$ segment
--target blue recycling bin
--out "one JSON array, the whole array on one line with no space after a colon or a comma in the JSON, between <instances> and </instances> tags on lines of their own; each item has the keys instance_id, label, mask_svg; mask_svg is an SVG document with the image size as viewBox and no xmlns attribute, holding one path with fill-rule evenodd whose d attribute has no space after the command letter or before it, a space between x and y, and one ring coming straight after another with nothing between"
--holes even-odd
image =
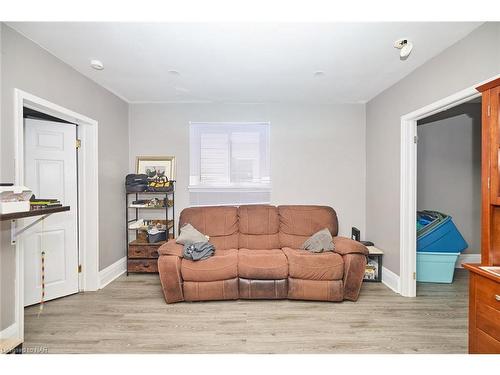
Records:
<instances>
[{"instance_id":1,"label":"blue recycling bin","mask_svg":"<svg viewBox=\"0 0 500 375\"><path fill-rule=\"evenodd\" d=\"M434 211L421 211L417 213L417 252L428 252L461 253L469 246L453 222L450 216Z\"/></svg>"}]
</instances>

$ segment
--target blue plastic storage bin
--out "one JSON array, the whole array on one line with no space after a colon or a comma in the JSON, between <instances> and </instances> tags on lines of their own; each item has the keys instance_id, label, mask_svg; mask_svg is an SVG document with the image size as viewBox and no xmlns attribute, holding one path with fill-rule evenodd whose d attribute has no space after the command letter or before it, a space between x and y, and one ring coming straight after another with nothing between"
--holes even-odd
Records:
<instances>
[{"instance_id":1,"label":"blue plastic storage bin","mask_svg":"<svg viewBox=\"0 0 500 375\"><path fill-rule=\"evenodd\" d=\"M417 265L416 278L418 282L447 283L452 283L453 279L456 261L460 253L454 253L438 252L434 253L430 252L421 252L417 254Z\"/></svg>"},{"instance_id":2,"label":"blue plastic storage bin","mask_svg":"<svg viewBox=\"0 0 500 375\"><path fill-rule=\"evenodd\" d=\"M454 224L450 216L446 216L442 221L438 223L430 230L417 237L417 252L434 252L457 253L463 252L468 246L468 245Z\"/></svg>"}]
</instances>

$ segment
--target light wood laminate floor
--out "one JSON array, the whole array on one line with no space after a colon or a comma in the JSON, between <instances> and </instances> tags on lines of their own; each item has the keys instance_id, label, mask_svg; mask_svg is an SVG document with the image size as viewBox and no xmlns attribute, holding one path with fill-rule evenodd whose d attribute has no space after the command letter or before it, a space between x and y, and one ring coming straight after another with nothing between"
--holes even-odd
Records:
<instances>
[{"instance_id":1,"label":"light wood laminate floor","mask_svg":"<svg viewBox=\"0 0 500 375\"><path fill-rule=\"evenodd\" d=\"M47 348L48 353L467 353L467 301L468 278L466 271L457 269L454 284L418 284L418 297L413 299L398 296L381 283L365 283L358 301L337 303L281 300L277 301L231 301L165 304L157 275L138 275L122 276L100 291L73 295L46 303L43 311L38 318L38 306L25 308L25 345L27 349L36 347Z\"/></svg>"}]
</instances>

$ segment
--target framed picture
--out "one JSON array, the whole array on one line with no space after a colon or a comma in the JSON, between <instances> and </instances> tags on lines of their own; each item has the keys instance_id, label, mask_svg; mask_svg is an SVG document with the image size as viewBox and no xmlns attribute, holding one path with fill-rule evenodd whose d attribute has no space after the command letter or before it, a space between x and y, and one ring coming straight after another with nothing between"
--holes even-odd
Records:
<instances>
[{"instance_id":1,"label":"framed picture","mask_svg":"<svg viewBox=\"0 0 500 375\"><path fill-rule=\"evenodd\" d=\"M153 178L165 176L170 180L175 180L175 156L138 156L136 160L136 174L146 174L149 178Z\"/></svg>"}]
</instances>

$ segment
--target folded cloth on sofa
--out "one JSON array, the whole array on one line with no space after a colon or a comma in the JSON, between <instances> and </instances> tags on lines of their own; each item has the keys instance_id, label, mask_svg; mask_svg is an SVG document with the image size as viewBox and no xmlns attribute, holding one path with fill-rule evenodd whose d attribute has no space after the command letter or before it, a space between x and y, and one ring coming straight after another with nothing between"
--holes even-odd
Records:
<instances>
[{"instance_id":1,"label":"folded cloth on sofa","mask_svg":"<svg viewBox=\"0 0 500 375\"><path fill-rule=\"evenodd\" d=\"M333 251L335 247L334 245L332 236L330 232L326 227L314 234L310 237L302 244L301 249L319 253L325 251Z\"/></svg>"},{"instance_id":2,"label":"folded cloth on sofa","mask_svg":"<svg viewBox=\"0 0 500 375\"><path fill-rule=\"evenodd\" d=\"M190 224L188 223L181 227L180 231L180 235L176 238L176 243L183 244L198 243L209 242L209 237L200 232Z\"/></svg>"},{"instance_id":3,"label":"folded cloth on sofa","mask_svg":"<svg viewBox=\"0 0 500 375\"><path fill-rule=\"evenodd\" d=\"M202 260L209 258L214 254L215 248L211 243L207 242L199 242L195 243L189 243L184 245L183 252L183 258L195 261Z\"/></svg>"}]
</instances>

